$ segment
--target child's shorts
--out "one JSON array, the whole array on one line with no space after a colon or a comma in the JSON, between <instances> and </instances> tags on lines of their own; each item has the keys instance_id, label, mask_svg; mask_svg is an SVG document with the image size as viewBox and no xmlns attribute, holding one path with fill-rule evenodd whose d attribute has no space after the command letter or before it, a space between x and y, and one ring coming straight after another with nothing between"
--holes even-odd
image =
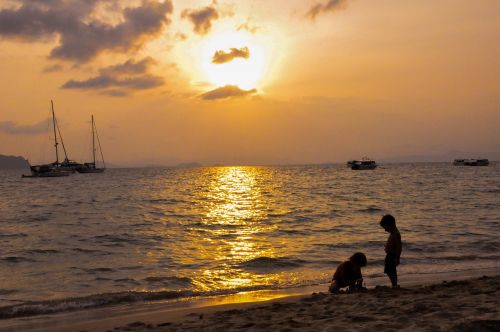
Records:
<instances>
[{"instance_id":1,"label":"child's shorts","mask_svg":"<svg viewBox=\"0 0 500 332\"><path fill-rule=\"evenodd\" d=\"M399 264L399 257L396 255L391 254L387 254L385 260L384 274L394 274L397 272L396 268Z\"/></svg>"}]
</instances>

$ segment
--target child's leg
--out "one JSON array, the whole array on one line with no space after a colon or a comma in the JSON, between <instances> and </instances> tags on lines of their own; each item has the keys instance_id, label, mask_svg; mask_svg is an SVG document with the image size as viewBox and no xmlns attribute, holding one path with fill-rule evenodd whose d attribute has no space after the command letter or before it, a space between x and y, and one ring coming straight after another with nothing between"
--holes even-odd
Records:
<instances>
[{"instance_id":1,"label":"child's leg","mask_svg":"<svg viewBox=\"0 0 500 332\"><path fill-rule=\"evenodd\" d=\"M391 273L388 273L388 276L391 282L393 288L398 286L398 280L397 271L391 271Z\"/></svg>"},{"instance_id":2,"label":"child's leg","mask_svg":"<svg viewBox=\"0 0 500 332\"><path fill-rule=\"evenodd\" d=\"M393 288L398 286L398 279L396 267L398 263L397 262L397 258L391 255L387 255L385 261L385 266L384 271L388 276L391 282Z\"/></svg>"}]
</instances>

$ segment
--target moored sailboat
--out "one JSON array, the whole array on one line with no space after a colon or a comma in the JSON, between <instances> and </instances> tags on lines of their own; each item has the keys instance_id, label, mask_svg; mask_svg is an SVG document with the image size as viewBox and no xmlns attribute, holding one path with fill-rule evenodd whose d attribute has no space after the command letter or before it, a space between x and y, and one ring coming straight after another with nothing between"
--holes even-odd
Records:
<instances>
[{"instance_id":1,"label":"moored sailboat","mask_svg":"<svg viewBox=\"0 0 500 332\"><path fill-rule=\"evenodd\" d=\"M52 117L54 136L54 144L56 159L56 161L52 163L39 165L30 165L31 175L24 175L21 177L58 177L67 176L71 173L74 173L77 167L82 165L74 161L70 160L69 161L66 151L60 130L57 124L54 109L53 101L51 99L51 107ZM58 145L59 145L57 132L59 135L65 156L65 158L61 163L59 160L59 154Z\"/></svg>"},{"instance_id":2,"label":"moored sailboat","mask_svg":"<svg viewBox=\"0 0 500 332\"><path fill-rule=\"evenodd\" d=\"M105 169L105 164L101 146L99 138L95 124L93 114L91 118L92 134L92 158L93 156L92 162L85 163L76 169L79 173L103 173ZM103 165L103 168L96 167L96 150L95 141L96 137Z\"/></svg>"}]
</instances>

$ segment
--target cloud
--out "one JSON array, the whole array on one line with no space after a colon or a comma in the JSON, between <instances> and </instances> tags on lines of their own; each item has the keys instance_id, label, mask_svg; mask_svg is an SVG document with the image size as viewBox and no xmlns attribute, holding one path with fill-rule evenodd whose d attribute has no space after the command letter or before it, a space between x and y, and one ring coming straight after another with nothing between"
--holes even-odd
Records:
<instances>
[{"instance_id":1,"label":"cloud","mask_svg":"<svg viewBox=\"0 0 500 332\"><path fill-rule=\"evenodd\" d=\"M310 19L314 20L318 15L336 11L338 10L345 9L347 5L348 0L329 0L324 4L316 4L310 8L308 12L306 13L306 17L310 18Z\"/></svg>"},{"instance_id":2,"label":"cloud","mask_svg":"<svg viewBox=\"0 0 500 332\"><path fill-rule=\"evenodd\" d=\"M245 30L253 34L257 33L260 29L261 31L261 27L254 25L253 25L248 22L246 22L240 25L235 29L238 31Z\"/></svg>"},{"instance_id":3,"label":"cloud","mask_svg":"<svg viewBox=\"0 0 500 332\"><path fill-rule=\"evenodd\" d=\"M214 5L215 3L210 6L207 6L197 10L191 10L187 9L182 12L182 18L187 18L193 23L194 27L194 31L198 34L202 35L206 35L211 29L212 25L212 21L219 19L219 14L217 10Z\"/></svg>"},{"instance_id":4,"label":"cloud","mask_svg":"<svg viewBox=\"0 0 500 332\"><path fill-rule=\"evenodd\" d=\"M61 88L66 89L93 90L100 90L102 94L114 96L124 96L128 95L135 90L143 90L155 88L164 84L163 78L149 73L149 69L156 63L152 58L148 57L140 61L129 60L121 64L106 67L99 70L99 75L82 81L72 80L66 82Z\"/></svg>"},{"instance_id":5,"label":"cloud","mask_svg":"<svg viewBox=\"0 0 500 332\"><path fill-rule=\"evenodd\" d=\"M43 71L45 73L60 72L65 68L60 64L53 64L55 65L51 65L44 68Z\"/></svg>"},{"instance_id":6,"label":"cloud","mask_svg":"<svg viewBox=\"0 0 500 332\"><path fill-rule=\"evenodd\" d=\"M250 53L248 47L244 47L242 48L231 48L229 52L226 52L222 50L216 51L213 57L212 58L212 63L219 64L223 64L231 61L235 59L236 58L241 58L248 59L250 55Z\"/></svg>"},{"instance_id":7,"label":"cloud","mask_svg":"<svg viewBox=\"0 0 500 332\"><path fill-rule=\"evenodd\" d=\"M104 51L125 51L142 46L146 41L158 34L165 25L170 23L169 15L174 11L170 0L163 2L148 0L143 0L138 7L124 7L118 6L119 1L107 0L115 5L110 7L120 10L117 14L121 17L118 22L104 21L96 17L99 5L102 5L102 1L94 0L79 1L63 0L23 0L18 8L5 8L0 11L0 37L9 38L15 38L28 41L35 40L45 40L51 38L58 37L59 43L50 53L50 58L82 62L87 62Z\"/></svg>"},{"instance_id":8,"label":"cloud","mask_svg":"<svg viewBox=\"0 0 500 332\"><path fill-rule=\"evenodd\" d=\"M43 134L47 132L48 124L48 119L44 120L32 125L19 125L13 122L8 121L4 122L0 122L0 131L8 134L19 135L36 135Z\"/></svg>"},{"instance_id":9,"label":"cloud","mask_svg":"<svg viewBox=\"0 0 500 332\"><path fill-rule=\"evenodd\" d=\"M230 98L235 97L241 97L257 93L257 89L246 90L242 89L237 86L233 85L225 85L227 86L220 87L205 93L201 95L201 98L205 100L213 100Z\"/></svg>"},{"instance_id":10,"label":"cloud","mask_svg":"<svg viewBox=\"0 0 500 332\"><path fill-rule=\"evenodd\" d=\"M188 39L188 37L185 33L179 32L178 31L175 35L175 38L180 41L183 41Z\"/></svg>"}]
</instances>

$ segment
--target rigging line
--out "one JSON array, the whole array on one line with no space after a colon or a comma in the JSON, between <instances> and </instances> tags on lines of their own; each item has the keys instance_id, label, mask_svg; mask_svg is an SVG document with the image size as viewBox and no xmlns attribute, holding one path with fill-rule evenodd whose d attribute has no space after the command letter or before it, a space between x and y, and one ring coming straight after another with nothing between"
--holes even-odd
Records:
<instances>
[{"instance_id":1,"label":"rigging line","mask_svg":"<svg viewBox=\"0 0 500 332\"><path fill-rule=\"evenodd\" d=\"M65 156L65 160L68 160L68 158L67 154L63 140L60 129L60 127L59 127L57 119L55 120L57 129L59 134L59 138L60 138L63 149Z\"/></svg>"},{"instance_id":2,"label":"rigging line","mask_svg":"<svg viewBox=\"0 0 500 332\"><path fill-rule=\"evenodd\" d=\"M97 138L99 149L103 163L103 167L106 168L104 159L102 150L100 141L99 137L95 123L94 121L93 125L95 129L95 133Z\"/></svg>"}]
</instances>

